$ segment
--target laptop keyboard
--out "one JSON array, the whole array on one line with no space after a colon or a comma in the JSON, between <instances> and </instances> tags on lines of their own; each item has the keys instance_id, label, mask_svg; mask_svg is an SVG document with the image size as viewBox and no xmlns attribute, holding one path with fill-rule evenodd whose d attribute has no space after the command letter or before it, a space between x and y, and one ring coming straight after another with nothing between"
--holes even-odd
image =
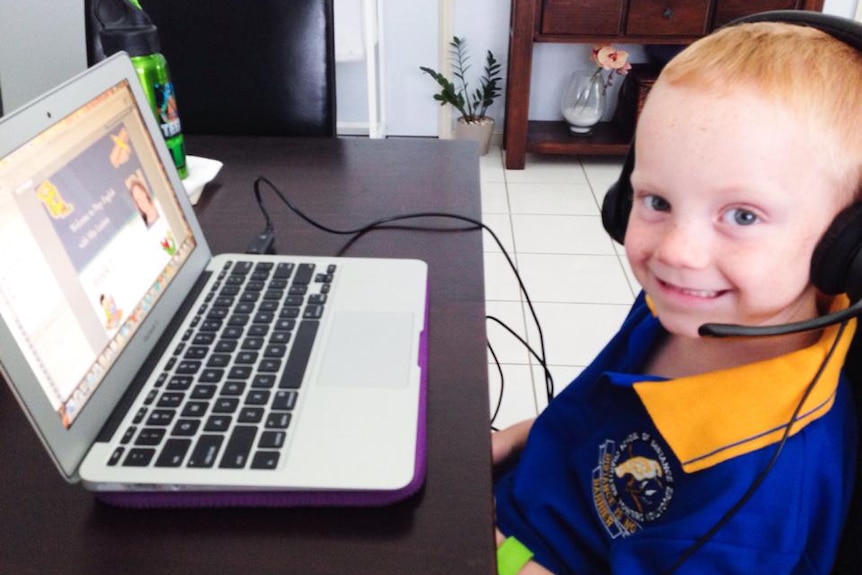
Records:
<instances>
[{"instance_id":1,"label":"laptop keyboard","mask_svg":"<svg viewBox=\"0 0 862 575\"><path fill-rule=\"evenodd\" d=\"M177 467L237 469L276 469L283 452L290 427L295 424L295 411L306 366L336 271L336 265L326 265L238 261L226 263L178 346L122 436L119 446L113 451L109 464L136 467Z\"/></svg>"}]
</instances>

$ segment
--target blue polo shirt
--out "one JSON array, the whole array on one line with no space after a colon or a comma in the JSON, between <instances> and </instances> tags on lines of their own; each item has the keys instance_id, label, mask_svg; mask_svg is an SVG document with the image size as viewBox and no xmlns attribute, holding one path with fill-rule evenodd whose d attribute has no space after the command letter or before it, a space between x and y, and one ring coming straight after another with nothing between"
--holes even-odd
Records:
<instances>
[{"instance_id":1,"label":"blue polo shirt","mask_svg":"<svg viewBox=\"0 0 862 575\"><path fill-rule=\"evenodd\" d=\"M787 422L839 333L837 327L825 329L817 344L781 357L722 371L669 380L640 373L663 328L649 310L641 294L620 331L596 359L537 418L517 466L498 478L495 490L498 528L507 536L514 535L535 553L535 560L555 573L630 575L664 573L746 493L774 457ZM728 523L674 573L681 574L826 574L832 566L853 487L857 431L849 383L840 371L855 328L855 321L843 333L837 349L802 408L793 432L761 485ZM846 298L840 297L832 305L847 306Z\"/></svg>"}]
</instances>

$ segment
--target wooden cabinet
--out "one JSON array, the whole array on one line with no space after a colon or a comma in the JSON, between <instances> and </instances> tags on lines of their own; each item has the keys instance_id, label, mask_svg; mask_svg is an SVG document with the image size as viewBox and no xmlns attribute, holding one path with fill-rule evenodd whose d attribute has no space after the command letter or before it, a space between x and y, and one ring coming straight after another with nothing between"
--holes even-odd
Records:
<instances>
[{"instance_id":1,"label":"wooden cabinet","mask_svg":"<svg viewBox=\"0 0 862 575\"><path fill-rule=\"evenodd\" d=\"M506 100L504 141L507 169L523 169L527 152L558 154L624 154L631 137L633 126L618 122L599 123L591 136L571 136L564 121L530 121L528 115L533 46L537 42L576 43L657 44L688 44L717 28L742 16L770 10L822 10L824 0L512 0Z\"/></svg>"}]
</instances>

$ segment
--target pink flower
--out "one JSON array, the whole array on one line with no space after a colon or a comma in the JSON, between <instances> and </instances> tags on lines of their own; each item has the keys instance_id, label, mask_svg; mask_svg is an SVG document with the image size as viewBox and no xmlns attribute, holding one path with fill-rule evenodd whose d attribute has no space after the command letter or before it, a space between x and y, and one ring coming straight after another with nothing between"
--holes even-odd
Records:
<instances>
[{"instance_id":1,"label":"pink flower","mask_svg":"<svg viewBox=\"0 0 862 575\"><path fill-rule=\"evenodd\" d=\"M611 45L606 45L602 46L594 46L592 53L592 60L596 62L602 69L615 71L618 74L626 74L631 68L631 64L628 63L628 53L622 50L618 50Z\"/></svg>"},{"instance_id":2,"label":"pink flower","mask_svg":"<svg viewBox=\"0 0 862 575\"><path fill-rule=\"evenodd\" d=\"M628 63L628 52L622 50L618 50L611 45L594 45L592 51L591 58L598 66L595 73L595 79L602 79L603 91L613 84L613 73L620 75L626 75L631 69L631 64ZM601 72L606 70L610 72L605 80Z\"/></svg>"}]
</instances>

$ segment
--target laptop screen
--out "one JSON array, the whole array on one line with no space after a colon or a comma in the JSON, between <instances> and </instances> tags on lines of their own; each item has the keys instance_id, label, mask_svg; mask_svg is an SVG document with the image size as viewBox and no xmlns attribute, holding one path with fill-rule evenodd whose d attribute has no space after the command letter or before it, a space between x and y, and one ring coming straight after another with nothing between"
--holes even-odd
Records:
<instances>
[{"instance_id":1,"label":"laptop screen","mask_svg":"<svg viewBox=\"0 0 862 575\"><path fill-rule=\"evenodd\" d=\"M127 81L122 81L0 160L0 312L62 424L68 430L134 333L196 245L195 240L157 154Z\"/></svg>"}]
</instances>

